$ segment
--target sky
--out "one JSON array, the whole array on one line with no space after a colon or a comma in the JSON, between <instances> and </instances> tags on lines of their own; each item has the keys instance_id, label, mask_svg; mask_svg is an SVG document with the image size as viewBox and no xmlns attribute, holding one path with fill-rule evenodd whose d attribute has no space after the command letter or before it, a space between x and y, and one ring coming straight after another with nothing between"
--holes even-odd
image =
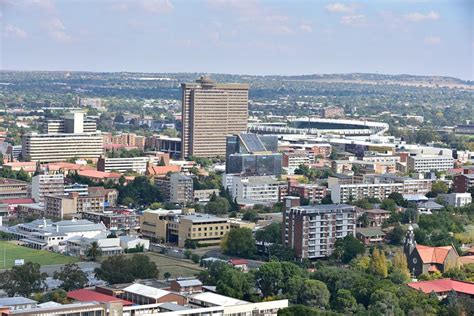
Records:
<instances>
[{"instance_id":1,"label":"sky","mask_svg":"<svg viewBox=\"0 0 474 316\"><path fill-rule=\"evenodd\" d=\"M0 68L4 70L50 70L95 71L182 72L283 75L362 72L367 73L442 75L474 80L474 0L397 0L346 1L298 0L106 0L0 0Z\"/></svg>"}]
</instances>

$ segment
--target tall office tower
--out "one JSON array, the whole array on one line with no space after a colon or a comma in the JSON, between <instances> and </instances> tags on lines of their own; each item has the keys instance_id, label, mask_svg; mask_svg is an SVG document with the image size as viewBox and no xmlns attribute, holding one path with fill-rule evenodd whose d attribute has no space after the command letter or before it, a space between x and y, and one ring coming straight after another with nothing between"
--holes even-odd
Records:
<instances>
[{"instance_id":1,"label":"tall office tower","mask_svg":"<svg viewBox=\"0 0 474 316\"><path fill-rule=\"evenodd\" d=\"M247 128L248 108L248 95L249 85L245 84L227 83L223 84L214 82L208 78L202 77L194 83L184 83L181 85L182 91L182 153L183 157L187 157L191 156L208 158L220 156L224 157L226 153L226 136L230 134L237 134L241 132L245 132Z\"/></svg>"}]
</instances>

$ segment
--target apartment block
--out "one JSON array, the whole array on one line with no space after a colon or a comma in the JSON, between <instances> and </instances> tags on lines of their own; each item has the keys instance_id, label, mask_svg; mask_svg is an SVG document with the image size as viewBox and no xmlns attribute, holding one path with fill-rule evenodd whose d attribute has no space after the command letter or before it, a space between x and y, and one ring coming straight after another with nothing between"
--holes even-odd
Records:
<instances>
[{"instance_id":1,"label":"apartment block","mask_svg":"<svg viewBox=\"0 0 474 316\"><path fill-rule=\"evenodd\" d=\"M472 188L474 187L474 173L465 173L467 174L463 174L454 176L453 181L453 191L457 193L462 193L467 192Z\"/></svg>"},{"instance_id":2,"label":"apartment block","mask_svg":"<svg viewBox=\"0 0 474 316\"><path fill-rule=\"evenodd\" d=\"M438 196L443 199L446 204L449 205L456 207L462 207L468 204L472 203L472 198L471 193L466 192L468 193L457 193L439 194Z\"/></svg>"},{"instance_id":3,"label":"apartment block","mask_svg":"<svg viewBox=\"0 0 474 316\"><path fill-rule=\"evenodd\" d=\"M105 172L118 172L122 173L127 172L134 172L142 174L146 173L148 165L157 165L161 162L161 157L146 156L146 157L115 158L100 157L97 163L97 170Z\"/></svg>"},{"instance_id":4,"label":"apartment block","mask_svg":"<svg viewBox=\"0 0 474 316\"><path fill-rule=\"evenodd\" d=\"M301 150L302 151L285 152L283 155L283 164L282 162L283 167L293 170L297 168L301 165L308 165L312 163L314 163L314 155L312 155L305 151Z\"/></svg>"},{"instance_id":5,"label":"apartment block","mask_svg":"<svg viewBox=\"0 0 474 316\"><path fill-rule=\"evenodd\" d=\"M368 184L357 184L335 185L329 187L331 194L331 198L334 203L343 203L351 201L355 201L364 198L377 198L381 200L386 199L390 194L394 192L402 194L404 186L403 183L386 183Z\"/></svg>"},{"instance_id":6,"label":"apartment block","mask_svg":"<svg viewBox=\"0 0 474 316\"><path fill-rule=\"evenodd\" d=\"M328 193L327 187L314 184L305 184L299 183L295 181L288 181L288 195L302 197L309 200L312 203L319 203Z\"/></svg>"},{"instance_id":7,"label":"apartment block","mask_svg":"<svg viewBox=\"0 0 474 316\"><path fill-rule=\"evenodd\" d=\"M31 195L34 200L39 203L43 203L45 195L63 195L65 186L64 183L64 174L40 174L42 173L36 175L32 177Z\"/></svg>"},{"instance_id":8,"label":"apartment block","mask_svg":"<svg viewBox=\"0 0 474 316\"><path fill-rule=\"evenodd\" d=\"M155 178L155 184L160 190L164 196L165 201L173 203L177 203L184 204L194 202L193 187L193 180L191 177L178 173L172 173L169 177L161 178Z\"/></svg>"},{"instance_id":9,"label":"apartment block","mask_svg":"<svg viewBox=\"0 0 474 316\"><path fill-rule=\"evenodd\" d=\"M135 230L140 229L140 216L134 212L126 210L114 210L112 211L97 212L87 211L82 213L82 218L89 220L96 223L103 223L107 229L111 230L120 231L124 231Z\"/></svg>"},{"instance_id":10,"label":"apartment block","mask_svg":"<svg viewBox=\"0 0 474 316\"><path fill-rule=\"evenodd\" d=\"M0 200L7 199L16 199L29 198L31 193L30 192L30 187L29 183L23 181L5 178L0 178Z\"/></svg>"},{"instance_id":11,"label":"apartment block","mask_svg":"<svg viewBox=\"0 0 474 316\"><path fill-rule=\"evenodd\" d=\"M248 111L248 96L249 84L223 83L216 83L208 78L202 77L194 83L185 83L181 84L182 96L182 151L183 157L193 156L210 158L219 156L224 157L226 153L226 136L230 134L237 134L246 131L247 127Z\"/></svg>"},{"instance_id":12,"label":"apartment block","mask_svg":"<svg viewBox=\"0 0 474 316\"><path fill-rule=\"evenodd\" d=\"M356 220L355 216L356 212L354 206L343 204L334 204L330 205L300 206L290 208L283 212L282 238L285 245L294 249L298 258L302 259L306 258L310 259L323 258L331 255L334 251L336 241L350 235L355 236Z\"/></svg>"},{"instance_id":13,"label":"apartment block","mask_svg":"<svg viewBox=\"0 0 474 316\"><path fill-rule=\"evenodd\" d=\"M407 159L407 169L411 171L423 172L436 171L445 171L454 167L454 160L452 157L440 155L418 155L416 156L409 156Z\"/></svg>"},{"instance_id":14,"label":"apartment block","mask_svg":"<svg viewBox=\"0 0 474 316\"><path fill-rule=\"evenodd\" d=\"M237 198L237 200L253 201L256 202L273 203L278 202L280 198L280 187L282 183L273 177L267 176L244 177L240 176L230 176L230 192L233 198Z\"/></svg>"},{"instance_id":15,"label":"apartment block","mask_svg":"<svg viewBox=\"0 0 474 316\"><path fill-rule=\"evenodd\" d=\"M71 158L97 159L103 154L103 140L101 135L96 129L95 121L84 117L84 112L72 112L66 114L62 120L54 120L46 122L45 127L46 133L27 133L22 136L22 156L24 160L29 161L53 162L60 161L65 161Z\"/></svg>"},{"instance_id":16,"label":"apartment block","mask_svg":"<svg viewBox=\"0 0 474 316\"><path fill-rule=\"evenodd\" d=\"M22 156L25 160L30 161L52 162L63 161L73 158L98 159L103 153L103 141L100 133L60 134L47 134L29 133L22 136Z\"/></svg>"}]
</instances>

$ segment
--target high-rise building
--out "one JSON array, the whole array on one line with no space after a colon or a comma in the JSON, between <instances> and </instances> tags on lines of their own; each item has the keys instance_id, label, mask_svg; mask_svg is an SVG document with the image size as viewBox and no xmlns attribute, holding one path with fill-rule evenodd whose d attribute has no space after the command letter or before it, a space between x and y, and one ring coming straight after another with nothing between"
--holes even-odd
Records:
<instances>
[{"instance_id":1,"label":"high-rise building","mask_svg":"<svg viewBox=\"0 0 474 316\"><path fill-rule=\"evenodd\" d=\"M259 135L248 133L239 133L241 134L227 136L226 141L226 173L246 175L246 176L281 175L282 161L282 155L277 152L278 148L278 140L277 136L269 135Z\"/></svg>"},{"instance_id":2,"label":"high-rise building","mask_svg":"<svg viewBox=\"0 0 474 316\"><path fill-rule=\"evenodd\" d=\"M181 84L182 92L182 151L183 157L187 157L191 156L208 158L220 156L224 157L226 153L226 136L230 134L237 134L246 131L247 127L248 109L248 94L249 84L225 83L216 83L208 78L202 77L194 83L185 83Z\"/></svg>"},{"instance_id":3,"label":"high-rise building","mask_svg":"<svg viewBox=\"0 0 474 316\"><path fill-rule=\"evenodd\" d=\"M297 257L301 259L305 258L312 259L330 256L334 252L336 241L350 235L355 236L356 218L356 212L354 206L343 204L333 204L331 205L299 206L293 207L283 212L283 217L282 236L284 245L294 249Z\"/></svg>"},{"instance_id":4,"label":"high-rise building","mask_svg":"<svg viewBox=\"0 0 474 316\"><path fill-rule=\"evenodd\" d=\"M54 162L61 161L65 161L72 158L77 158L98 159L103 153L103 139L100 133L96 131L96 125L95 121L85 118L83 112L73 112L65 115L62 120L53 120L46 123L45 129L46 133L30 133L22 135L22 156L24 160L29 161Z\"/></svg>"}]
</instances>

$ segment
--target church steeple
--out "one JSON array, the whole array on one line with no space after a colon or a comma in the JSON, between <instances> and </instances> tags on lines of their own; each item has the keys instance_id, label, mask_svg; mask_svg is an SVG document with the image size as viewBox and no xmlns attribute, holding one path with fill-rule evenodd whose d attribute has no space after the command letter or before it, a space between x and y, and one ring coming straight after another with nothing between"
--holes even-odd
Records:
<instances>
[{"instance_id":1,"label":"church steeple","mask_svg":"<svg viewBox=\"0 0 474 316\"><path fill-rule=\"evenodd\" d=\"M412 253L416 246L416 243L414 235L414 230L411 224L410 224L405 238L404 247L404 251L406 256L409 257L411 253Z\"/></svg>"}]
</instances>

